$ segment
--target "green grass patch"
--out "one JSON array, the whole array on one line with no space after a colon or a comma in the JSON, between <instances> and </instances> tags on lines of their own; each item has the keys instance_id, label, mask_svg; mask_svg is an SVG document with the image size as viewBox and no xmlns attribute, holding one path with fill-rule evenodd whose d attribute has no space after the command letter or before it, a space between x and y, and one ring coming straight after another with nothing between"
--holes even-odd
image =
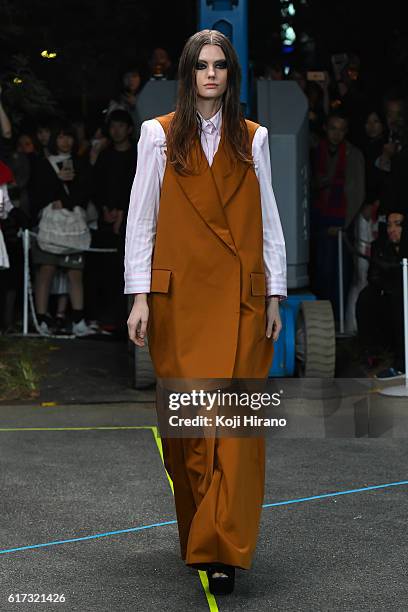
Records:
<instances>
[{"instance_id":1,"label":"green grass patch","mask_svg":"<svg viewBox=\"0 0 408 612\"><path fill-rule=\"evenodd\" d=\"M53 348L49 340L28 338L0 337L0 401L18 400L25 399L33 399L38 397L40 392L40 380L45 374L50 352Z\"/></svg>"}]
</instances>

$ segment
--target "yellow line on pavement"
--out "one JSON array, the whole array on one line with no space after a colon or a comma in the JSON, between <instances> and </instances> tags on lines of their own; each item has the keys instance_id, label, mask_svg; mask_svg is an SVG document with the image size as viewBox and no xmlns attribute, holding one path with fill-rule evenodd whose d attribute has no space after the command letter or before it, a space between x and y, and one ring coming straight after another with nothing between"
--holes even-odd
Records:
<instances>
[{"instance_id":1,"label":"yellow line on pavement","mask_svg":"<svg viewBox=\"0 0 408 612\"><path fill-rule=\"evenodd\" d=\"M198 569L199 576L206 596L210 612L219 612L218 606L215 598L213 594L209 590L208 578L206 572ZM151 429L157 446L162 460L164 466L164 461L163 450L160 436L157 427L153 426ZM174 496L174 488L172 480L165 467L165 471L170 484L171 489Z\"/></svg>"},{"instance_id":2,"label":"yellow line on pavement","mask_svg":"<svg viewBox=\"0 0 408 612\"><path fill-rule=\"evenodd\" d=\"M78 427L30 427L8 428L0 428L0 432L14 432L37 431L82 431L105 430L127 430L150 429L152 433L162 461L173 495L174 495L174 486L171 478L165 467L162 444L158 429L156 426L106 426L92 427L80 426ZM214 596L209 590L208 579L205 571L198 570L199 575L207 600L210 612L219 612L218 606Z\"/></svg>"},{"instance_id":3,"label":"yellow line on pavement","mask_svg":"<svg viewBox=\"0 0 408 612\"><path fill-rule=\"evenodd\" d=\"M152 433L160 455L162 460L164 466L164 459L162 445L160 435L159 435L157 427L151 427ZM165 467L165 472L167 476L173 495L174 495L174 488L172 480Z\"/></svg>"},{"instance_id":4,"label":"yellow line on pavement","mask_svg":"<svg viewBox=\"0 0 408 612\"><path fill-rule=\"evenodd\" d=\"M0 432L6 432L10 431L14 432L21 431L78 431L101 430L122 430L145 429L152 429L152 426L88 426L81 426L77 427L30 427L8 428L0 428Z\"/></svg>"}]
</instances>

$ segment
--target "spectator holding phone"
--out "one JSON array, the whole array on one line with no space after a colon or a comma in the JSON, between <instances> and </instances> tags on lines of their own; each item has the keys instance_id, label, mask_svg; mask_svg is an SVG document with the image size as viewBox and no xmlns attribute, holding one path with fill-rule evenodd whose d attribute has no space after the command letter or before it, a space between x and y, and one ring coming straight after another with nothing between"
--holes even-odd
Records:
<instances>
[{"instance_id":1,"label":"spectator holding phone","mask_svg":"<svg viewBox=\"0 0 408 612\"><path fill-rule=\"evenodd\" d=\"M46 159L41 159L35 169L31 192L34 208L39 218L43 209L51 203L54 210L65 208L71 211L77 206L85 208L90 198L91 192L90 169L88 162L76 155L76 142L74 129L69 124L59 124L52 132L49 144L50 156ZM51 283L58 267L66 270L69 282L69 293L72 307L73 333L78 336L90 335L93 331L87 325L84 318L83 281L84 253L56 254L42 250L34 242L32 252L33 262L37 267L35 287L35 296L37 316L41 330L45 334L51 333L53 326L53 322L48 312L48 302Z\"/></svg>"},{"instance_id":2,"label":"spectator holding phone","mask_svg":"<svg viewBox=\"0 0 408 612\"><path fill-rule=\"evenodd\" d=\"M95 165L99 156L109 145L109 140L106 134L106 127L103 123L103 125L98 125L93 132L93 135L90 142L89 157L89 161L92 167Z\"/></svg>"}]
</instances>

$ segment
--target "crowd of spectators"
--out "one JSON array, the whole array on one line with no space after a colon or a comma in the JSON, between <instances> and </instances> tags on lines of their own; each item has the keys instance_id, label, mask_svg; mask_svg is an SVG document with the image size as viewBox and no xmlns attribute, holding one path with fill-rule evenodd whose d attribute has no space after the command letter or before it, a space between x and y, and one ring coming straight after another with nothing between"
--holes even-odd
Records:
<instances>
[{"instance_id":1,"label":"crowd of spectators","mask_svg":"<svg viewBox=\"0 0 408 612\"><path fill-rule=\"evenodd\" d=\"M407 255L408 183L405 170L408 162L408 123L406 113L406 92L395 90L377 92L376 96L364 88L359 58L350 54L341 68L310 72L295 67L288 71L277 61L265 66L258 78L279 80L294 79L304 92L309 104L310 186L310 271L311 288L318 298L331 300L336 321L340 318L338 242L339 230L344 237L342 264L346 331L359 337L363 362L367 368L374 367L382 351L391 350L392 364L382 375L390 378L404 373L401 258ZM126 331L127 306L123 292L123 257L128 201L137 161L137 145L141 123L137 108L137 98L142 87L141 72L135 68L123 74L123 88L119 96L110 100L99 121L91 127L85 119L68 120L49 116L38 118L34 129L15 133L0 99L1 166L0 171L2 241L0 245L0 267L3 258L3 269L0 273L0 326L3 331L15 330L20 310L23 260L19 229L28 227L37 232L47 209L71 211L80 206L91 237L91 248L107 249L111 252L51 252L32 241L31 260L37 318L42 333L72 333L78 336L115 331L120 334ZM165 50L157 48L150 59L150 78L176 79L176 70Z\"/></svg>"},{"instance_id":2,"label":"crowd of spectators","mask_svg":"<svg viewBox=\"0 0 408 612\"><path fill-rule=\"evenodd\" d=\"M31 229L30 265L37 324L41 334L88 336L101 333L126 337L127 302L123 292L123 265L127 210L137 161L137 145L141 123L137 109L137 99L142 87L141 69L134 67L123 74L121 91L102 109L96 123L80 118L70 118L63 112L34 118L28 128L17 131L12 125L10 109L5 109L0 88L0 186L0 330L4 333L19 331L24 268L21 229ZM155 48L149 64L149 78L175 78L175 69L165 49ZM70 228L76 235L71 250L58 247L69 234ZM84 237L81 232L89 235L89 248L80 248ZM44 242L44 232L49 242Z\"/></svg>"},{"instance_id":3,"label":"crowd of spectators","mask_svg":"<svg viewBox=\"0 0 408 612\"><path fill-rule=\"evenodd\" d=\"M309 268L312 290L318 298L331 301L337 326L343 313L346 333L358 336L361 353L361 365L368 370L377 371L377 376L385 379L403 375L405 371L403 344L404 333L401 259L408 256L408 182L405 171L408 154L408 134L407 91L395 89L384 91L364 87L358 57L350 55L339 70L303 73L294 69L287 77L297 81L309 100L310 162L311 172L310 195L310 259ZM342 237L342 254L343 304L340 304L339 275L339 231ZM389 366L381 370L382 357L388 355Z\"/></svg>"}]
</instances>

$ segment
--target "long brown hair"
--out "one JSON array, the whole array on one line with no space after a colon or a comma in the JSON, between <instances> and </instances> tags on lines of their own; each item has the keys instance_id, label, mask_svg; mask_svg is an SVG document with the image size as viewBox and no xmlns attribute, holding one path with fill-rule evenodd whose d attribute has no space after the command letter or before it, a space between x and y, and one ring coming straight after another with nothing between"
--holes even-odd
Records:
<instances>
[{"instance_id":1,"label":"long brown hair","mask_svg":"<svg viewBox=\"0 0 408 612\"><path fill-rule=\"evenodd\" d=\"M207 44L220 46L225 55L227 66L227 88L223 95L222 122L223 137L226 147L227 153L232 161L240 160L245 163L252 163L252 157L250 152L248 132L240 102L241 70L236 52L228 38L220 32L216 30L205 29L194 34L186 42L179 61L178 70L178 93L175 111L167 133L167 158L169 162L179 174L193 174L189 164L189 156L196 139L200 137L201 126L197 119L197 102L196 65L202 47Z\"/></svg>"}]
</instances>

